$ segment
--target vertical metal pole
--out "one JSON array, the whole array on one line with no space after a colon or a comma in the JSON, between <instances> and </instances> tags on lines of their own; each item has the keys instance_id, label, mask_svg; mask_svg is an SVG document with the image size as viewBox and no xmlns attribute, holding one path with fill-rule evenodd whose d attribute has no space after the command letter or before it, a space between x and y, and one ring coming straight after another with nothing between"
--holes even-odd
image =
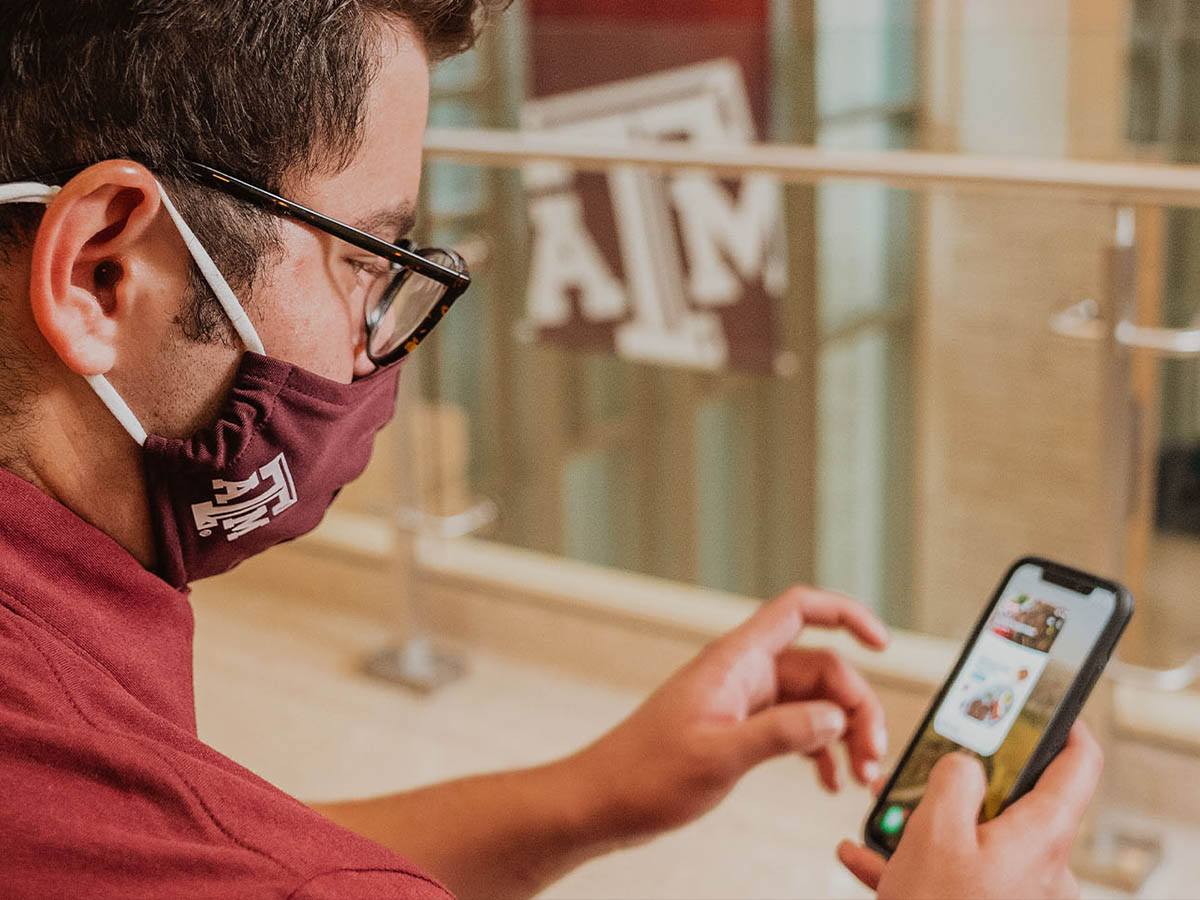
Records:
<instances>
[{"instance_id":1,"label":"vertical metal pole","mask_svg":"<svg viewBox=\"0 0 1200 900\"><path fill-rule=\"evenodd\" d=\"M431 476L420 460L441 458L435 447L430 454L419 454L417 442L440 439L440 426L430 429L438 435L424 433L421 414L421 355L418 351L406 364L400 382L396 426L392 428L393 440L383 451L391 453L394 462L392 492L396 505L391 521L395 534L393 565L397 597L394 604L396 641L367 660L366 668L370 674L422 693L428 693L462 676L467 669L462 658L436 646L432 638L421 625L419 613L422 584L416 543L425 531L428 514L426 486ZM437 359L425 361L436 366Z\"/></svg>"},{"instance_id":2,"label":"vertical metal pole","mask_svg":"<svg viewBox=\"0 0 1200 900\"><path fill-rule=\"evenodd\" d=\"M1138 891L1162 861L1162 846L1159 837L1131 827L1121 814L1116 795L1117 773L1111 750L1117 739L1114 678L1102 676L1089 703L1086 717L1102 746L1109 750L1109 764L1083 827L1072 864L1079 878L1130 892ZM1115 339L1115 332L1110 327L1103 342L1105 411L1101 425L1105 430L1110 492L1101 520L1115 527L1107 556L1125 566L1130 518L1137 513L1138 453L1144 418L1139 416L1132 393L1130 354ZM1100 316L1109 323L1136 318L1136 222L1133 208L1117 206L1114 210L1115 240L1106 257L1106 282Z\"/></svg>"}]
</instances>

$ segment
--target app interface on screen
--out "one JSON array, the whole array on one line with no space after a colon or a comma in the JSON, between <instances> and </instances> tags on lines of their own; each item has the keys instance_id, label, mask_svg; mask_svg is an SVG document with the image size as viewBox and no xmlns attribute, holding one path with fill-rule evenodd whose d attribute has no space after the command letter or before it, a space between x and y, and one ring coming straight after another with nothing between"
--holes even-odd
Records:
<instances>
[{"instance_id":1,"label":"app interface on screen","mask_svg":"<svg viewBox=\"0 0 1200 900\"><path fill-rule=\"evenodd\" d=\"M972 649L965 664L935 715L934 731L981 756L991 756L999 749L1043 671L1050 651L1066 620L1067 609L1041 599L1032 594L1021 593L1001 600L988 625Z\"/></svg>"},{"instance_id":2,"label":"app interface on screen","mask_svg":"<svg viewBox=\"0 0 1200 900\"><path fill-rule=\"evenodd\" d=\"M1026 563L1015 571L930 722L926 725L872 823L875 834L889 847L895 848L906 821L923 794L933 765L946 753L964 749L981 759L989 778L983 811L984 819L995 816L1032 755L1044 731L1115 610L1117 597L1110 591L1098 588L1086 595L1043 581L1041 566Z\"/></svg>"}]
</instances>

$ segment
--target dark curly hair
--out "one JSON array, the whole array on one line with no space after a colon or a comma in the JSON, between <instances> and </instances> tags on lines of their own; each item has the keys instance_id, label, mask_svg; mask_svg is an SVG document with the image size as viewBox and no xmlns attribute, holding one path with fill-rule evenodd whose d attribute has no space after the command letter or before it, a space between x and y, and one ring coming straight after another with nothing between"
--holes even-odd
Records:
<instances>
[{"instance_id":1,"label":"dark curly hair","mask_svg":"<svg viewBox=\"0 0 1200 900\"><path fill-rule=\"evenodd\" d=\"M423 44L432 62L470 48L484 19L508 4L506 0L103 0L5 0L0 19L0 182L108 159L128 158L143 162L167 184L191 223L235 288L248 293L261 261L269 256L276 238L271 218L185 181L185 159L209 162L271 188L344 167L359 145L364 100L379 66L378 47L388 22L402 22ZM194 340L228 339L222 315L200 279L193 278L193 297L182 324ZM27 242L41 215L37 207L0 207L0 255Z\"/></svg>"}]
</instances>

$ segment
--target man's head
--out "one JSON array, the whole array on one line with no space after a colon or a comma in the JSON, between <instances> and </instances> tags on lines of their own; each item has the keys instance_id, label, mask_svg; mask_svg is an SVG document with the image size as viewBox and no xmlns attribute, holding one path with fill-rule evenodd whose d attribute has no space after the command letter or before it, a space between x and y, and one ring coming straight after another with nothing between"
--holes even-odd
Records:
<instances>
[{"instance_id":1,"label":"man's head","mask_svg":"<svg viewBox=\"0 0 1200 900\"><path fill-rule=\"evenodd\" d=\"M345 383L371 369L363 350L360 254L344 243L296 222L262 213L187 179L186 160L205 162L391 240L410 224L420 178L421 141L427 112L429 63L470 46L480 16L501 0L206 0L14 0L0 20L0 183L88 164L47 207L0 207L0 359L0 426L21 445L4 448L4 460L38 454L23 435L51 433L102 458L128 455L127 439L91 396L80 376L106 374L151 432L182 437L213 417L226 391L242 350L192 264L157 194L160 180L249 310L269 354ZM34 476L47 462L25 459Z\"/></svg>"}]
</instances>

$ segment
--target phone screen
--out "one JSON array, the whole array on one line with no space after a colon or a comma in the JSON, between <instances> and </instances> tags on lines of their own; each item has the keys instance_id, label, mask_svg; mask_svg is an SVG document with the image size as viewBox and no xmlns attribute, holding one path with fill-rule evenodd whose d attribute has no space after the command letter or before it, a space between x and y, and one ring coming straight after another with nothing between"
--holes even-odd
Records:
<instances>
[{"instance_id":1,"label":"phone screen","mask_svg":"<svg viewBox=\"0 0 1200 900\"><path fill-rule=\"evenodd\" d=\"M924 793L932 766L945 754L963 749L981 760L989 780L981 817L986 820L998 814L1036 749L1049 724L1112 618L1119 599L1113 591L1098 586L1084 594L1044 580L1042 566L1030 563L1016 567L934 713L925 724L868 823L875 840L894 851L908 818Z\"/></svg>"}]
</instances>

